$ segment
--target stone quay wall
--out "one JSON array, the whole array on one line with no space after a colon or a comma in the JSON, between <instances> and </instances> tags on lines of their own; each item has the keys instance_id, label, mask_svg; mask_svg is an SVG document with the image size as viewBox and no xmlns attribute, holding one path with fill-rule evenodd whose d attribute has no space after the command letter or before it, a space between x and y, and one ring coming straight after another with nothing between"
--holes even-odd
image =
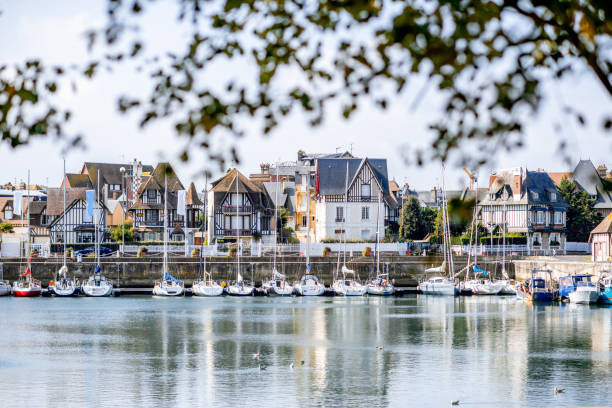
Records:
<instances>
[{"instance_id":1,"label":"stone quay wall","mask_svg":"<svg viewBox=\"0 0 612 408\"><path fill-rule=\"evenodd\" d=\"M532 271L537 270L551 270L553 281L557 281L560 277L572 275L593 275L592 281L598 280L601 274L606 272L608 273L612 272L612 264L605 262L595 262L591 261L589 256L579 257L581 256L574 256L570 257L531 257L514 261L514 269L516 274L516 278L520 280L530 279Z\"/></svg>"},{"instance_id":2,"label":"stone quay wall","mask_svg":"<svg viewBox=\"0 0 612 408\"><path fill-rule=\"evenodd\" d=\"M116 284L118 277L120 286L129 287L151 287L154 281L160 278L163 260L160 256L148 256L143 258L131 257L106 257L101 259L102 273ZM416 286L425 269L440 265L442 261L441 257L431 256L426 257L416 256L383 255L381 259L381 271L388 262L390 278L395 279L398 286ZM249 280L253 279L257 285L270 276L273 265L273 257L241 257L241 273L244 278ZM169 269L171 274L184 281L187 287L199 276L200 264L199 258L172 256L169 260ZM219 257L207 257L206 269L212 273L214 279L220 281L230 281L236 279L237 258ZM32 275L46 286L62 265L62 258L32 259ZM316 274L326 285L330 285L337 267L338 257L311 257L311 273ZM297 281L305 272L305 258L297 256L285 256L277 260L277 270L286 275L289 281ZM72 259L68 259L68 269L76 278L82 281L92 274L96 264L94 258L84 258L81 263ZM356 270L360 279L365 280L375 268L374 257L347 257L347 266ZM26 261L19 258L0 258L4 272L4 279L15 281L25 269ZM495 272L495 265L488 264L486 259L478 265ZM454 264L459 266L465 265L467 258L457 257ZM507 266L511 271L511 264Z\"/></svg>"}]
</instances>

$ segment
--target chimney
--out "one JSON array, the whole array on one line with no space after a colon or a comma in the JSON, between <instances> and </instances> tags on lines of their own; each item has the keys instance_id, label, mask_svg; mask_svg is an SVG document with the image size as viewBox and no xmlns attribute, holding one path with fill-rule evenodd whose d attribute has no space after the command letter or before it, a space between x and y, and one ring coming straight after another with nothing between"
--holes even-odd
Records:
<instances>
[{"instance_id":1,"label":"chimney","mask_svg":"<svg viewBox=\"0 0 612 408\"><path fill-rule=\"evenodd\" d=\"M513 175L513 182L512 186L513 194L513 199L516 200L520 200L522 193L523 170L522 168L518 168L514 170Z\"/></svg>"},{"instance_id":2,"label":"chimney","mask_svg":"<svg viewBox=\"0 0 612 408\"><path fill-rule=\"evenodd\" d=\"M607 173L607 168L605 165L601 165L597 167L597 171L599 175L601 178L605 178Z\"/></svg>"},{"instance_id":3,"label":"chimney","mask_svg":"<svg viewBox=\"0 0 612 408\"><path fill-rule=\"evenodd\" d=\"M305 156L305 152L303 150L299 150L297 153L297 161L300 162L301 162L304 156Z\"/></svg>"},{"instance_id":4,"label":"chimney","mask_svg":"<svg viewBox=\"0 0 612 408\"><path fill-rule=\"evenodd\" d=\"M260 164L261 174L264 175L269 175L270 171L270 164L268 163L262 163Z\"/></svg>"},{"instance_id":5,"label":"chimney","mask_svg":"<svg viewBox=\"0 0 612 408\"><path fill-rule=\"evenodd\" d=\"M435 185L433 188L433 193L434 203L437 203L438 199L437 189Z\"/></svg>"}]
</instances>

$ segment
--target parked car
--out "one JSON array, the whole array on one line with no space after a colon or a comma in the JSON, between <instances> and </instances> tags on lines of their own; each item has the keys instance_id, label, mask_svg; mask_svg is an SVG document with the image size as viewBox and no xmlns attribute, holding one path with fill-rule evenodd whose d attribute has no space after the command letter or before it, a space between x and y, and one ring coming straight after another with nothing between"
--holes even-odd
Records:
<instances>
[{"instance_id":1,"label":"parked car","mask_svg":"<svg viewBox=\"0 0 612 408\"><path fill-rule=\"evenodd\" d=\"M92 246L93 247L88 247L84 249L76 251L75 254L85 256L90 254L95 253L96 249ZM112 254L113 252L112 250L106 247L101 247L99 248L100 254L100 256L108 256Z\"/></svg>"}]
</instances>

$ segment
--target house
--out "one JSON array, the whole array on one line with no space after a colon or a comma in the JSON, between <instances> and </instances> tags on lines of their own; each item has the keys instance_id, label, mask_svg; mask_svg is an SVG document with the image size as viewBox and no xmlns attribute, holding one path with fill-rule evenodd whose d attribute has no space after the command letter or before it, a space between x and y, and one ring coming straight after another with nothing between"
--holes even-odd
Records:
<instances>
[{"instance_id":1,"label":"house","mask_svg":"<svg viewBox=\"0 0 612 408\"><path fill-rule=\"evenodd\" d=\"M505 222L507 233L523 233L527 238L528 250L548 250L552 249L565 250L566 232L566 214L568 205L562 200L553 181L545 171L529 171L522 167L512 169L500 170L490 176L489 188L486 197L478 202L482 225L501 228Z\"/></svg>"},{"instance_id":2,"label":"house","mask_svg":"<svg viewBox=\"0 0 612 408\"><path fill-rule=\"evenodd\" d=\"M95 242L95 236L96 224L99 231L106 231L106 209L101 199L99 201L94 198L94 215L90 215L87 209L86 198L86 194L87 188L65 188L66 202L66 207L64 212L64 188L48 188L48 195L46 213L48 224L50 239L51 244L65 243L86 243ZM100 239L104 241L104 234Z\"/></svg>"},{"instance_id":3,"label":"house","mask_svg":"<svg viewBox=\"0 0 612 408\"><path fill-rule=\"evenodd\" d=\"M611 258L612 252L612 214L610 214L590 233L589 240L591 244L592 261L597 262L609 262Z\"/></svg>"},{"instance_id":4,"label":"house","mask_svg":"<svg viewBox=\"0 0 612 408\"><path fill-rule=\"evenodd\" d=\"M390 192L387 174L387 163L385 159L353 158L319 158L316 164L316 180L315 184L316 204L316 218L314 240L319 241L326 239L342 239L346 231L346 240L375 240L377 231L377 224L380 237L384 236L385 227L389 227L393 223L397 223L399 218L399 204ZM381 211L379 222L376 215ZM348 178L348 195L346 188ZM345 194L348 197L345 204Z\"/></svg>"},{"instance_id":5,"label":"house","mask_svg":"<svg viewBox=\"0 0 612 408\"><path fill-rule=\"evenodd\" d=\"M11 196L7 194L0 196L0 223L7 223L13 225L13 235L27 242L28 228L28 208L29 206L30 226L30 242L36 244L44 244L49 242L49 236L47 219L46 214L46 202L47 196L41 191L19 191L24 194L21 198L22 206L22 215L14 214L14 195L15 191L11 191Z\"/></svg>"},{"instance_id":6,"label":"house","mask_svg":"<svg viewBox=\"0 0 612 408\"><path fill-rule=\"evenodd\" d=\"M167 200L169 236L170 240L181 241L187 237L188 242L192 242L192 233L201 227L200 215L202 211L202 204L192 183L186 194L186 215L187 219L186 228L184 216L178 214L178 192L185 189L183 185L169 163L159 163L150 175L140 184L134 201L128 208L128 212L133 221L137 240L158 241L163 240L164 214L164 205L165 185L167 180Z\"/></svg>"},{"instance_id":7,"label":"house","mask_svg":"<svg viewBox=\"0 0 612 408\"><path fill-rule=\"evenodd\" d=\"M277 181L264 182L263 185L268 196L272 200L274 207L286 210L287 218L287 225L294 226L295 202L295 183L292 181L285 181L280 177L278 178L284 181Z\"/></svg>"},{"instance_id":8,"label":"house","mask_svg":"<svg viewBox=\"0 0 612 408\"><path fill-rule=\"evenodd\" d=\"M207 238L209 243L221 240L225 242L236 242L239 235L245 239L260 235L265 240L269 240L274 228L273 218L274 214L274 204L264 188L263 184L251 181L235 168L230 170L222 177L212 183L212 188L208 191L207 206L208 233Z\"/></svg>"},{"instance_id":9,"label":"house","mask_svg":"<svg viewBox=\"0 0 612 408\"><path fill-rule=\"evenodd\" d=\"M612 213L612 193L608 190L612 190L612 184L607 178L607 169L603 165L596 169L591 160L580 160L569 179L575 182L579 189L587 192L590 197L596 201L594 207L599 214L605 217Z\"/></svg>"}]
</instances>

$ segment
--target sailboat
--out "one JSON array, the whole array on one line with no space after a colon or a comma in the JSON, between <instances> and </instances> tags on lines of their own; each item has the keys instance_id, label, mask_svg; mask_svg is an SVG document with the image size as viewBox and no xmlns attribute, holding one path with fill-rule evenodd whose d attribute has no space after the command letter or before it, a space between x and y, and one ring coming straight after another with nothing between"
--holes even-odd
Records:
<instances>
[{"instance_id":1,"label":"sailboat","mask_svg":"<svg viewBox=\"0 0 612 408\"><path fill-rule=\"evenodd\" d=\"M203 254L204 244L204 229L206 213L205 211L202 218L202 237L200 251L200 261L199 265L200 271L199 279L193 282L192 289L193 295L210 297L222 295L224 288L217 282L212 279L212 273L206 270L206 258ZM206 189L207 187L207 180L206 182Z\"/></svg>"},{"instance_id":2,"label":"sailboat","mask_svg":"<svg viewBox=\"0 0 612 408\"><path fill-rule=\"evenodd\" d=\"M167 176L165 173L164 178L164 229L163 236L164 240L163 245L164 250L163 257L163 264L161 278L161 280L154 282L153 295L158 296L182 296L184 291L184 286L183 282L175 278L169 273L168 262L168 220L167 197Z\"/></svg>"},{"instance_id":3,"label":"sailboat","mask_svg":"<svg viewBox=\"0 0 612 408\"><path fill-rule=\"evenodd\" d=\"M11 287L8 281L4 281L3 276L3 272L1 268L0 269L0 296L7 296L11 294Z\"/></svg>"},{"instance_id":4,"label":"sailboat","mask_svg":"<svg viewBox=\"0 0 612 408\"><path fill-rule=\"evenodd\" d=\"M94 217L95 233L96 265L94 272L82 286L82 291L86 296L95 297L104 297L112 295L113 286L111 282L107 280L105 276L101 274L100 257L100 243L99 236L104 233L99 231L98 224L101 219L103 213L102 207L99 214L96 214L94 203L93 215ZM99 191L99 182L100 178L99 169L98 170L97 184L96 191L96 200L100 208Z\"/></svg>"},{"instance_id":5,"label":"sailboat","mask_svg":"<svg viewBox=\"0 0 612 408\"><path fill-rule=\"evenodd\" d=\"M27 215L28 221L28 258L26 270L20 275L20 279L13 282L12 292L14 296L21 297L30 297L39 296L41 293L41 283L32 277L31 268L30 232L30 212L29 189L29 170L28 172L28 197L26 200L28 203L28 211ZM21 207L21 203L19 203L20 209ZM21 215L21 216L23 220L23 215ZM20 201L21 197L19 197Z\"/></svg>"},{"instance_id":6,"label":"sailboat","mask_svg":"<svg viewBox=\"0 0 612 408\"><path fill-rule=\"evenodd\" d=\"M503 230L502 253L502 279L496 280L495 283L500 285L503 287L498 294L501 295L516 295L515 282L509 278L505 265L506 265L505 259L506 241L506 234L507 216L506 207L505 203L503 208L504 216Z\"/></svg>"},{"instance_id":7,"label":"sailboat","mask_svg":"<svg viewBox=\"0 0 612 408\"><path fill-rule=\"evenodd\" d=\"M332 289L336 295L347 296L361 296L365 294L366 290L366 286L361 284L356 278L356 273L354 269L349 269L346 265L346 242L347 230L346 226L348 193L348 181L349 167L347 161L345 183L344 206L344 221L343 219L344 231L343 264L340 271L342 275L342 279L339 279L339 272L332 284Z\"/></svg>"},{"instance_id":8,"label":"sailboat","mask_svg":"<svg viewBox=\"0 0 612 408\"><path fill-rule=\"evenodd\" d=\"M296 294L303 296L320 296L324 294L325 288L323 282L320 282L317 276L310 273L311 269L310 262L310 199L310 184L308 184L307 189L306 203L307 207L307 234L306 257L305 273L301 278L299 282L294 285Z\"/></svg>"},{"instance_id":9,"label":"sailboat","mask_svg":"<svg viewBox=\"0 0 612 408\"><path fill-rule=\"evenodd\" d=\"M379 228L380 212L381 214L380 208L382 200L382 196L379 191L379 200L377 208L377 221L376 244L376 251L375 255L376 259L376 276L367 283L367 291L368 295L373 295L386 296L394 294L395 289L393 285L390 281L388 271L384 273L380 273L380 258L379 251L380 239Z\"/></svg>"},{"instance_id":10,"label":"sailboat","mask_svg":"<svg viewBox=\"0 0 612 408\"><path fill-rule=\"evenodd\" d=\"M250 296L254 294L255 287L244 280L240 272L241 241L240 238L240 229L242 226L242 222L240 224L238 222L240 218L239 212L240 208L239 203L239 177L238 170L235 168L236 174L235 182L236 184L236 218L237 240L237 276L236 281L229 286L228 291L231 296Z\"/></svg>"},{"instance_id":11,"label":"sailboat","mask_svg":"<svg viewBox=\"0 0 612 408\"><path fill-rule=\"evenodd\" d=\"M500 283L496 283L491 280L489 272L478 267L477 258L477 253L475 250L474 257L474 262L473 266L469 264L466 273L465 289L471 290L473 295L498 295L504 286ZM475 232L475 247L477 250L478 244L478 234L477 215L475 210L472 221ZM478 179L476 179L476 190L475 188L476 199L475 208L477 207ZM474 275L473 279L469 280L469 271L470 267L472 268ZM480 275L483 277L478 277Z\"/></svg>"},{"instance_id":12,"label":"sailboat","mask_svg":"<svg viewBox=\"0 0 612 408\"><path fill-rule=\"evenodd\" d=\"M453 296L458 295L458 290L455 286L453 274L454 268L451 246L450 231L450 225L448 213L448 205L445 188L444 165L442 171L442 178L443 182L442 193L442 224L444 256L442 266L430 268L425 271L426 274L439 274L441 275L431 277L427 280L420 283L418 287L423 294ZM444 276L448 267L449 276Z\"/></svg>"},{"instance_id":13,"label":"sailboat","mask_svg":"<svg viewBox=\"0 0 612 408\"><path fill-rule=\"evenodd\" d=\"M293 286L286 281L286 276L278 272L276 264L277 264L278 229L278 214L279 170L279 166L277 161L276 170L276 179L277 187L275 193L275 214L274 218L275 222L275 239L272 274L270 280L263 282L262 287L268 296L287 296L292 294L294 290Z\"/></svg>"},{"instance_id":14,"label":"sailboat","mask_svg":"<svg viewBox=\"0 0 612 408\"><path fill-rule=\"evenodd\" d=\"M54 296L65 297L73 296L77 294L77 286L75 280L69 276L66 260L66 251L67 231L66 222L67 218L66 209L66 183L65 160L64 161L64 171L63 194L63 206L64 210L63 215L63 247L64 251L63 258L63 265L56 274L55 280L50 282L48 289Z\"/></svg>"}]
</instances>

